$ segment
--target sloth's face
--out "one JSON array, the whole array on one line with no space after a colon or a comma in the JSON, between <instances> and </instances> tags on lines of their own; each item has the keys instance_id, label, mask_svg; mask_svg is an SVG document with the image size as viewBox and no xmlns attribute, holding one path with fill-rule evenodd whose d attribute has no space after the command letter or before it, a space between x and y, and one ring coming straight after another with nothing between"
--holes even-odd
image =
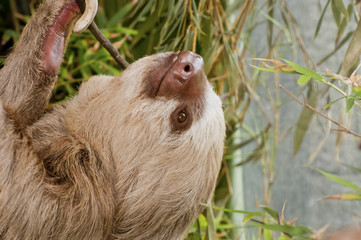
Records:
<instances>
[{"instance_id":1,"label":"sloth's face","mask_svg":"<svg viewBox=\"0 0 361 240\"><path fill-rule=\"evenodd\" d=\"M173 134L185 132L190 129L192 125L206 115L205 110L208 105L208 111L222 113L221 104L218 98L214 92L204 73L203 66L203 59L197 54L187 51L176 53L162 53L143 58L134 63L123 73L121 77L128 92L133 92L134 94L128 96L132 99L130 102L137 102L141 107L142 103L150 106L142 108L146 111L150 109L153 111L148 113L148 115L164 116L163 121L168 123L168 132ZM155 111L151 105L158 105L157 103L162 104ZM215 119L209 119L210 122L218 120Z\"/></svg>"},{"instance_id":2,"label":"sloth's face","mask_svg":"<svg viewBox=\"0 0 361 240\"><path fill-rule=\"evenodd\" d=\"M77 97L82 104L74 102L78 113L83 114L82 124L89 128L82 132L94 132L88 138L97 138L97 140L91 139L96 146L97 141L102 141L101 145L111 145L111 154L116 158L141 159L140 162L150 158L163 159L172 159L177 162L186 159L191 160L202 158L215 158L214 161L219 162L222 154L225 131L225 126L221 101L212 88L203 71L203 59L198 55L188 51L176 53L162 53L143 58L133 63L118 77L113 78L107 77L97 77L82 86ZM72 118L72 123L80 121ZM74 112L69 116L75 116Z\"/></svg>"},{"instance_id":3,"label":"sloth's face","mask_svg":"<svg viewBox=\"0 0 361 240\"><path fill-rule=\"evenodd\" d=\"M113 149L116 153L118 148L120 156L125 150L121 147L126 146L127 155L136 158L140 157L146 159L153 156L160 159L174 159L174 161L197 161L202 158L219 163L222 154L225 131L225 125L222 108L222 104L205 75L203 68L203 59L198 55L191 52L181 52L177 53L162 53L143 58L130 65L116 81L119 85L113 89L119 94L114 98L116 107L112 112L117 112L117 127L113 129L115 135L120 134L125 137L114 142ZM117 132L118 128L122 133Z\"/></svg>"},{"instance_id":4,"label":"sloth's face","mask_svg":"<svg viewBox=\"0 0 361 240\"><path fill-rule=\"evenodd\" d=\"M205 91L209 88L209 84L203 70L203 59L198 55L188 51L176 53L168 53L160 54L140 60L149 62L149 66L145 70L142 76L142 83L140 96L147 97L153 101L162 100L172 100L176 102L176 106L169 115L169 121L172 132L182 132L187 130L191 127L193 122L199 120L203 113L205 102Z\"/></svg>"}]
</instances>

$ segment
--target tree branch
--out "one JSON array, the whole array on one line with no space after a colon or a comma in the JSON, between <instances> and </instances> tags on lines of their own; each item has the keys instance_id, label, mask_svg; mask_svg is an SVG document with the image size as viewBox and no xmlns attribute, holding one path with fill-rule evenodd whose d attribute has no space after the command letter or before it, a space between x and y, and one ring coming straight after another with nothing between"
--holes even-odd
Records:
<instances>
[{"instance_id":1,"label":"tree branch","mask_svg":"<svg viewBox=\"0 0 361 240\"><path fill-rule=\"evenodd\" d=\"M301 102L298 98L286 89L281 85L279 85L279 88L283 90L286 93L298 103L302 106L312 111L321 116L327 120L331 122L339 127L338 129L331 128L331 130L343 132L353 135L357 137L361 138L361 135L352 131L345 127L341 124L334 120L330 118L326 115L320 112L316 109L306 103Z\"/></svg>"},{"instance_id":2,"label":"tree branch","mask_svg":"<svg viewBox=\"0 0 361 240\"><path fill-rule=\"evenodd\" d=\"M120 66L124 69L128 67L129 63L120 55L118 51L112 44L102 33L94 21L88 27L91 32L94 36L99 42L110 54ZM77 3L82 12L84 12L85 6L85 4L83 0L76 0Z\"/></svg>"}]
</instances>

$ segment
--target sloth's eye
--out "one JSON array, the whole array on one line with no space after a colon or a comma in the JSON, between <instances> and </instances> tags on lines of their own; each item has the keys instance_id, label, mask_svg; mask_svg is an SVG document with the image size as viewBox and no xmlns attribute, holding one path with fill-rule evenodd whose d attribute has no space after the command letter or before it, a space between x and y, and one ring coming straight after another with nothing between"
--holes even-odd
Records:
<instances>
[{"instance_id":1,"label":"sloth's eye","mask_svg":"<svg viewBox=\"0 0 361 240\"><path fill-rule=\"evenodd\" d=\"M186 121L187 120L187 116L186 112L182 110L183 111L179 112L178 117L178 121L181 123Z\"/></svg>"},{"instance_id":2,"label":"sloth's eye","mask_svg":"<svg viewBox=\"0 0 361 240\"><path fill-rule=\"evenodd\" d=\"M170 117L170 121L172 128L172 132L175 133L179 133L186 130L191 126L193 118L191 112L188 111L186 107L187 106L181 105L173 111Z\"/></svg>"}]
</instances>

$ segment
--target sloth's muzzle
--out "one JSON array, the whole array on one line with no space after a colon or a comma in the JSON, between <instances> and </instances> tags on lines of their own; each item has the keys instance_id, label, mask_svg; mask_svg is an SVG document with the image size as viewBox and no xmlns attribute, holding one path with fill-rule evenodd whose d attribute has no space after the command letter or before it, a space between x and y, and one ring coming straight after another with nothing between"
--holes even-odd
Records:
<instances>
[{"instance_id":1,"label":"sloth's muzzle","mask_svg":"<svg viewBox=\"0 0 361 240\"><path fill-rule=\"evenodd\" d=\"M202 57L192 52L188 51L182 51L177 54L173 62L168 70L165 74L160 84L157 96L167 96L182 95L193 96L198 95L202 92L205 87L206 81L206 77L203 69L204 65Z\"/></svg>"}]
</instances>

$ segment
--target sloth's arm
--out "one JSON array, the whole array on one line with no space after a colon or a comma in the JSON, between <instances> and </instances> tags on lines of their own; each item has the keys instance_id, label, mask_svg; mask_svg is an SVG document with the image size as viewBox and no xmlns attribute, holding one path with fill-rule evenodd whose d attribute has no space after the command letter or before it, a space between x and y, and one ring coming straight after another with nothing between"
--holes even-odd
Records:
<instances>
[{"instance_id":1,"label":"sloth's arm","mask_svg":"<svg viewBox=\"0 0 361 240\"><path fill-rule=\"evenodd\" d=\"M37 120L42 113L49 100L53 86L57 79L57 76L66 46L67 39L71 33L74 22L79 16L79 8L74 0L46 0L38 9L36 13L30 19L13 51L7 59L3 68L0 72L0 99L4 109L9 117L14 121L18 128L24 128Z\"/></svg>"}]
</instances>

